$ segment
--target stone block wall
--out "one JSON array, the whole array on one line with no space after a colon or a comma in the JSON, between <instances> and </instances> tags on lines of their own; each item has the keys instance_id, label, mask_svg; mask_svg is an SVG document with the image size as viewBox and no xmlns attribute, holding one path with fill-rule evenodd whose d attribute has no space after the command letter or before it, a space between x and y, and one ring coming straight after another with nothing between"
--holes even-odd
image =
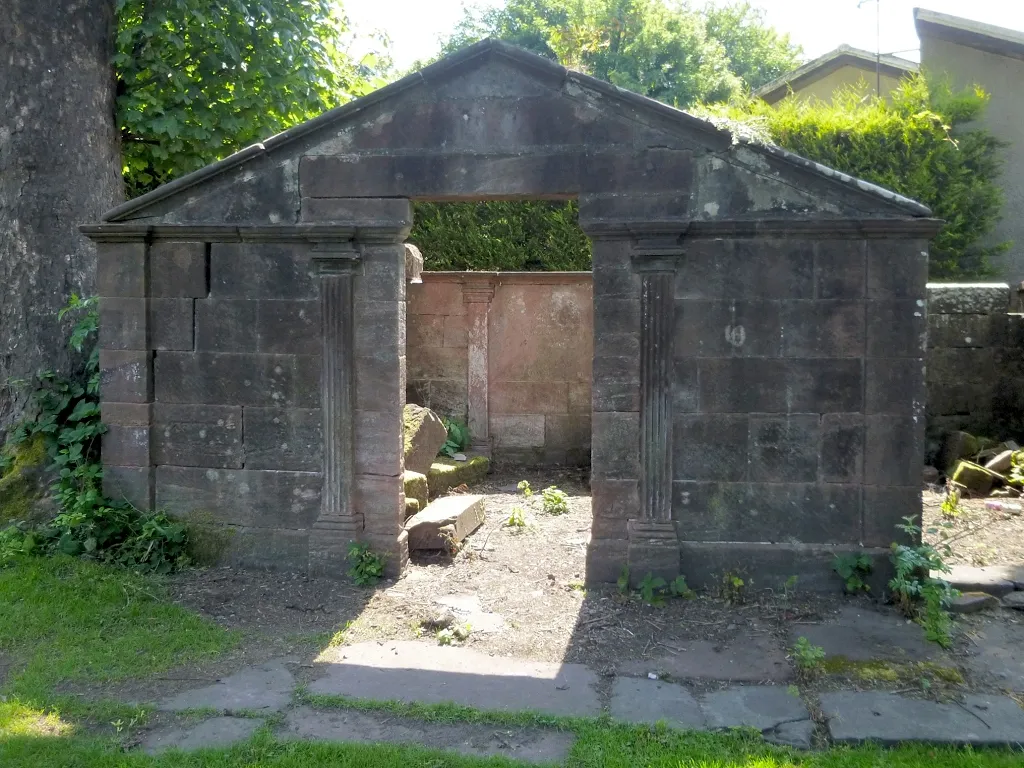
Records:
<instances>
[{"instance_id":1,"label":"stone block wall","mask_svg":"<svg viewBox=\"0 0 1024 768\"><path fill-rule=\"evenodd\" d=\"M490 451L495 459L535 465L589 465L591 421L591 364L593 353L593 316L592 279L590 273L426 273L422 274L422 284L408 286L408 401L426 405L445 415L470 420L477 447ZM470 315L478 305L486 326L483 334L470 334ZM484 393L477 400L487 408L485 413L471 412L470 384ZM486 375L473 384L469 369L475 354Z\"/></svg>"},{"instance_id":2,"label":"stone block wall","mask_svg":"<svg viewBox=\"0 0 1024 768\"><path fill-rule=\"evenodd\" d=\"M928 284L928 330L927 409L929 454L934 456L944 433L961 429L992 438L1021 440L1024 436L1024 315L1013 290L1006 284L936 284Z\"/></svg>"}]
</instances>

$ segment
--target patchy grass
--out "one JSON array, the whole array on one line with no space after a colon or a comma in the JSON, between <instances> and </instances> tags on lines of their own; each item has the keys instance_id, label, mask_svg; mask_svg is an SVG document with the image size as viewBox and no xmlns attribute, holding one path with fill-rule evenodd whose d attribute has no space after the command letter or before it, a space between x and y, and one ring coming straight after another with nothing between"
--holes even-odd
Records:
<instances>
[{"instance_id":1,"label":"patchy grass","mask_svg":"<svg viewBox=\"0 0 1024 768\"><path fill-rule=\"evenodd\" d=\"M4 691L9 701L24 707L56 708L60 712L82 709L82 702L53 694L57 683L104 683L149 676L183 664L212 658L236 646L240 634L222 629L195 614L166 601L159 580L77 559L61 558L23 558L0 570L0 651L20 663L13 669ZM96 717L116 716L123 707L94 704Z\"/></svg>"}]
</instances>

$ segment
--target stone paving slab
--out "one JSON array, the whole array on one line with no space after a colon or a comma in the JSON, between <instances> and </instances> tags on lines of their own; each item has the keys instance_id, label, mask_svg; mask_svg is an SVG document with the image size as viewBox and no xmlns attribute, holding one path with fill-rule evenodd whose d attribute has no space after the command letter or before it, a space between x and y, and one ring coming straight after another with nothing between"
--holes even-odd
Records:
<instances>
[{"instance_id":1,"label":"stone paving slab","mask_svg":"<svg viewBox=\"0 0 1024 768\"><path fill-rule=\"evenodd\" d=\"M596 716L602 711L596 689L597 675L583 665L549 663L494 656L466 648L430 645L413 641L392 641L381 643L372 641L328 650L318 659L327 674L309 685L310 693L407 702L436 703L448 702L487 710L532 711L565 716Z\"/></svg>"},{"instance_id":2,"label":"stone paving slab","mask_svg":"<svg viewBox=\"0 0 1024 768\"><path fill-rule=\"evenodd\" d=\"M294 678L285 666L285 660L277 659L258 666L246 668L212 685L186 691L159 703L157 709L167 711L178 711L188 709L211 708L217 710L280 710L290 702L295 685Z\"/></svg>"},{"instance_id":3,"label":"stone paving slab","mask_svg":"<svg viewBox=\"0 0 1024 768\"><path fill-rule=\"evenodd\" d=\"M684 729L707 729L706 720L699 704L690 692L680 685L664 681L641 678L617 677L613 683L610 711L612 717L625 722L641 724L655 723L662 720L672 726Z\"/></svg>"},{"instance_id":4,"label":"stone paving slab","mask_svg":"<svg viewBox=\"0 0 1024 768\"><path fill-rule=\"evenodd\" d=\"M777 728L780 724L810 719L810 714L800 697L780 686L739 686L707 694L702 697L701 703L708 725L712 728L751 727L761 731Z\"/></svg>"},{"instance_id":5,"label":"stone paving slab","mask_svg":"<svg viewBox=\"0 0 1024 768\"><path fill-rule=\"evenodd\" d=\"M790 641L793 645L800 636L805 636L812 645L821 646L829 657L843 657L852 661L886 660L891 661L917 661L937 658L942 651L936 644L927 642L921 627L898 616L880 613L867 608L855 607L844 607L837 620L831 624L802 625L791 629Z\"/></svg>"},{"instance_id":6,"label":"stone paving slab","mask_svg":"<svg viewBox=\"0 0 1024 768\"><path fill-rule=\"evenodd\" d=\"M1017 623L1005 623L992 621L986 623L975 635L975 642L970 644L966 665L975 676L983 680L989 678L1001 688L1024 692L1024 625Z\"/></svg>"},{"instance_id":7,"label":"stone paving slab","mask_svg":"<svg viewBox=\"0 0 1024 768\"><path fill-rule=\"evenodd\" d=\"M997 597L1001 597L1015 590L1024 589L1024 566L993 566L977 567L961 565L953 565L950 574L941 574L933 571L933 575L946 579L957 589L963 592L982 591Z\"/></svg>"},{"instance_id":8,"label":"stone paving slab","mask_svg":"<svg viewBox=\"0 0 1024 768\"><path fill-rule=\"evenodd\" d=\"M426 723L404 718L384 717L353 711L324 711L300 706L288 713L284 724L288 737L307 740L373 743L417 744L430 748L454 751L465 755L483 757L500 756L532 763L560 763L566 759L573 742L572 734L553 730L530 728L510 728L469 724Z\"/></svg>"},{"instance_id":9,"label":"stone paving slab","mask_svg":"<svg viewBox=\"0 0 1024 768\"><path fill-rule=\"evenodd\" d=\"M743 633L723 647L708 641L691 641L685 643L685 649L680 652L674 652L646 661L631 661L621 664L618 670L619 674L630 676L645 676L650 672L676 679L708 679L735 682L783 682L792 678L792 671L785 652L777 642L767 635L756 633Z\"/></svg>"},{"instance_id":10,"label":"stone paving slab","mask_svg":"<svg viewBox=\"0 0 1024 768\"><path fill-rule=\"evenodd\" d=\"M821 694L820 702L832 739L837 742L854 744L869 741L885 745L893 745L909 741L959 745L988 746L1015 745L1024 743L1024 711L1008 696L967 696L962 704L936 702L910 699L886 692L844 692Z\"/></svg>"},{"instance_id":11,"label":"stone paving slab","mask_svg":"<svg viewBox=\"0 0 1024 768\"><path fill-rule=\"evenodd\" d=\"M258 718L214 717L192 727L160 729L149 733L141 746L146 753L154 754L174 748L182 750L192 750L204 748L226 747L249 738L255 730L265 722Z\"/></svg>"}]
</instances>

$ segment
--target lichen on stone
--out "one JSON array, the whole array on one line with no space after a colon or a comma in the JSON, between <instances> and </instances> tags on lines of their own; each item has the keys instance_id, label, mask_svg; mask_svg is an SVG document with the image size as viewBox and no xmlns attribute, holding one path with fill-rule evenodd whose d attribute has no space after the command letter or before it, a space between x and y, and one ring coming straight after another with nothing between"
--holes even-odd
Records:
<instances>
[{"instance_id":1,"label":"lichen on stone","mask_svg":"<svg viewBox=\"0 0 1024 768\"><path fill-rule=\"evenodd\" d=\"M0 476L0 526L8 523L32 519L37 513L36 506L47 490L42 478L46 457L45 443L42 435L37 435L25 442L17 445L9 444L2 451L9 468Z\"/></svg>"}]
</instances>

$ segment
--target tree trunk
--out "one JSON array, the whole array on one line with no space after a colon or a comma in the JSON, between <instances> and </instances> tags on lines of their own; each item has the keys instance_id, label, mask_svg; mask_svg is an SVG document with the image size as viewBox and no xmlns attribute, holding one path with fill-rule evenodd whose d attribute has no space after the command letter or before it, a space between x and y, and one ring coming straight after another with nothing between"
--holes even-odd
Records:
<instances>
[{"instance_id":1,"label":"tree trunk","mask_svg":"<svg viewBox=\"0 0 1024 768\"><path fill-rule=\"evenodd\" d=\"M95 250L77 230L81 224L96 222L104 211L123 200L119 147L114 114L115 82L111 59L114 32L114 0L2 0L0 19L0 437L25 407L26 393L4 383L26 379L46 368L68 373L74 364L66 349L66 329L56 316L72 292L87 296L94 291Z\"/></svg>"}]
</instances>

